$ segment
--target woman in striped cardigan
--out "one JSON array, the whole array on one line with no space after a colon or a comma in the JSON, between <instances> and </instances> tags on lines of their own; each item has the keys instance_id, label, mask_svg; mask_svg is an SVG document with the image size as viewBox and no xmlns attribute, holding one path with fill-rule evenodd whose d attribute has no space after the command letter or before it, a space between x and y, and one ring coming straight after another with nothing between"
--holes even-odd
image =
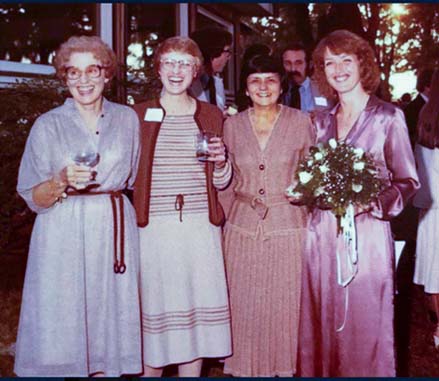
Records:
<instances>
[{"instance_id":1,"label":"woman in striped cardigan","mask_svg":"<svg viewBox=\"0 0 439 381\"><path fill-rule=\"evenodd\" d=\"M141 303L142 307L144 376L160 376L164 366L178 363L179 376L200 376L203 358L227 356L231 354L230 317L221 242L221 225L225 217L218 202L216 189L226 187L231 177L231 166L225 157L225 149L222 139L222 114L217 107L197 100L190 96L187 91L202 65L202 56L196 44L190 38L174 37L164 41L157 50L155 57L155 65L163 85L161 98L135 106L141 122L141 154L138 173L134 188L134 201L140 233L141 255ZM217 136L210 140L208 161L204 162L197 161L194 141L199 131Z\"/></svg>"}]
</instances>

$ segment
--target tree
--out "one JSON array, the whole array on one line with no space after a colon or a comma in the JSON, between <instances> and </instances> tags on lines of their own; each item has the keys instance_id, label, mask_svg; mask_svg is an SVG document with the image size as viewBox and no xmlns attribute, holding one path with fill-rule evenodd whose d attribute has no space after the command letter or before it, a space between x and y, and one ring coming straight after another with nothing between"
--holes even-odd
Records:
<instances>
[{"instance_id":1,"label":"tree","mask_svg":"<svg viewBox=\"0 0 439 381\"><path fill-rule=\"evenodd\" d=\"M396 71L417 70L427 67L434 68L439 64L439 4L433 3L414 3L410 4L406 4L406 13L401 15L399 18L402 26L399 35L399 39L398 43L400 47L397 58L397 62L395 66Z\"/></svg>"}]
</instances>

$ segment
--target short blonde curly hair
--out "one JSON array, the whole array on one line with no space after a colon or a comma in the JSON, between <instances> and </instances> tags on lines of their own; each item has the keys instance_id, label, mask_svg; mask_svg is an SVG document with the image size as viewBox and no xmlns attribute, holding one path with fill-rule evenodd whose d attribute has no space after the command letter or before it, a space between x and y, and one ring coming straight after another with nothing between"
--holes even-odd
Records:
<instances>
[{"instance_id":1,"label":"short blonde curly hair","mask_svg":"<svg viewBox=\"0 0 439 381\"><path fill-rule=\"evenodd\" d=\"M327 49L332 53L337 55L342 53L355 55L359 61L360 80L363 88L368 94L374 93L378 88L380 81L380 74L379 69L373 49L367 41L361 37L347 30L336 30L325 37L319 42L313 53L312 57L314 68L314 73L313 78L316 82L322 95L333 99L336 95L335 90L331 87L327 80L324 68L324 57Z\"/></svg>"},{"instance_id":2,"label":"short blonde curly hair","mask_svg":"<svg viewBox=\"0 0 439 381\"><path fill-rule=\"evenodd\" d=\"M154 67L156 72L158 73L160 69L160 61L163 55L170 52L176 52L185 53L190 55L194 57L195 61L196 73L199 74L203 63L203 57L201 52L198 46L195 41L187 37L175 36L167 39L162 42L157 49L154 55Z\"/></svg>"},{"instance_id":3,"label":"short blonde curly hair","mask_svg":"<svg viewBox=\"0 0 439 381\"><path fill-rule=\"evenodd\" d=\"M60 79L64 79L67 63L73 53L92 53L95 58L101 62L103 67L105 67L105 74L106 78L111 79L115 75L117 66L116 56L112 49L99 37L95 36L71 36L66 42L62 43L56 53L54 60L54 66L56 70L56 74Z\"/></svg>"}]
</instances>

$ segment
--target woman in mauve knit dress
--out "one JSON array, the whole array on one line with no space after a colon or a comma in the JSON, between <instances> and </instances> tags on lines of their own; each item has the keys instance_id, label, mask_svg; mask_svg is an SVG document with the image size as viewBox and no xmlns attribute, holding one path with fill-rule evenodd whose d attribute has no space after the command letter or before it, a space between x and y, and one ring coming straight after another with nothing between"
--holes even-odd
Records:
<instances>
[{"instance_id":1,"label":"woman in mauve knit dress","mask_svg":"<svg viewBox=\"0 0 439 381\"><path fill-rule=\"evenodd\" d=\"M312 141L312 128L310 118L301 111L277 104L281 91L281 67L269 56L257 56L251 60L246 74L247 94L253 103L252 107L228 119L224 127L224 137L234 172L231 188L231 206L225 227L225 246L226 268L231 306L232 326L233 356L226 359L224 373L236 376L293 376L296 371L297 340L301 277L301 258L306 222L306 212L303 208L290 204L283 193L292 181L299 158L306 153Z\"/></svg>"}]
</instances>

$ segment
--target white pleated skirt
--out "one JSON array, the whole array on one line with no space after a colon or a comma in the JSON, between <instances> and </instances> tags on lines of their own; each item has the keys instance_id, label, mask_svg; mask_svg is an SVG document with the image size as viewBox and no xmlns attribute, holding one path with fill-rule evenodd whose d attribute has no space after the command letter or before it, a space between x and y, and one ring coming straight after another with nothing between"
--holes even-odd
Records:
<instances>
[{"instance_id":1,"label":"white pleated skirt","mask_svg":"<svg viewBox=\"0 0 439 381\"><path fill-rule=\"evenodd\" d=\"M416 260L415 264L414 283L420 285L424 286L425 292L434 294L439 293L439 240L438 242L437 237L439 226L439 208L434 208L420 212L417 237Z\"/></svg>"},{"instance_id":2,"label":"white pleated skirt","mask_svg":"<svg viewBox=\"0 0 439 381\"><path fill-rule=\"evenodd\" d=\"M229 356L231 351L230 315L221 240L221 229L211 224L207 213L183 215L183 223L175 216L151 216L147 227L140 228L141 278L141 296L144 364L157 368L172 364L187 363L199 358L219 358Z\"/></svg>"}]
</instances>

